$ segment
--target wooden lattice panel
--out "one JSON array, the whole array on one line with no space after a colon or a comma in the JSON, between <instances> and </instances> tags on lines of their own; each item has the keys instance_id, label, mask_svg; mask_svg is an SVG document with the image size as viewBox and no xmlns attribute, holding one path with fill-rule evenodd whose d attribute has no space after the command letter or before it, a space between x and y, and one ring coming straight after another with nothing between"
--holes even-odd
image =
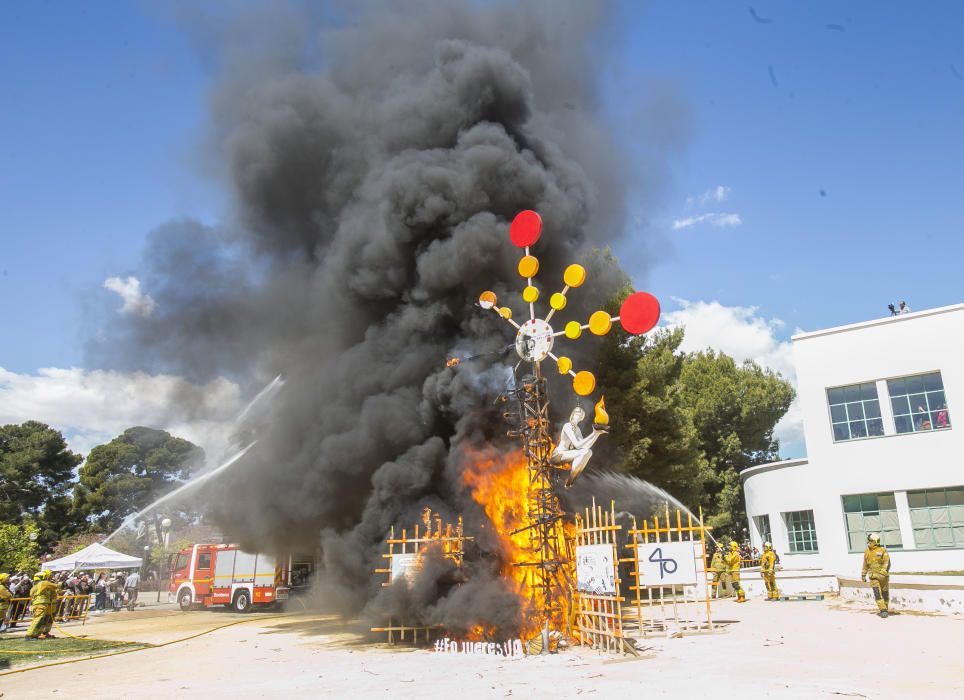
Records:
<instances>
[{"instance_id":1,"label":"wooden lattice panel","mask_svg":"<svg viewBox=\"0 0 964 700\"><path fill-rule=\"evenodd\" d=\"M463 518L459 517L456 524L444 523L439 515L426 508L423 512L421 523L414 524L411 537L408 529L402 529L400 536L396 536L396 529L392 525L385 543L387 551L381 555L386 561L387 567L375 569L375 573L386 575L386 580L382 583L382 587L390 587L394 582L393 578L399 567L395 566L397 558L416 556L428 547L440 547L443 554L461 567L464 556L464 542L473 538L464 536L463 527ZM387 640L391 645L398 641L407 641L407 635L411 635L411 642L418 643L420 633L424 635L424 641L429 643L432 631L439 631L439 627L420 626L408 624L403 620L388 618L385 626L371 628L372 632L387 632Z\"/></svg>"},{"instance_id":2,"label":"wooden lattice panel","mask_svg":"<svg viewBox=\"0 0 964 700\"><path fill-rule=\"evenodd\" d=\"M573 594L574 632L580 641L601 651L637 654L634 644L623 636L622 604L625 600L619 593L619 581L618 534L622 528L616 522L613 503L607 511L593 501L592 509L586 508L583 514L576 514L575 540L577 568L577 589ZM599 584L599 593L578 589L587 583L578 579L581 551L585 553L588 547L598 548L604 555L607 548L611 551L610 558L612 579Z\"/></svg>"},{"instance_id":3,"label":"wooden lattice panel","mask_svg":"<svg viewBox=\"0 0 964 700\"><path fill-rule=\"evenodd\" d=\"M638 526L634 518L634 527L628 530L630 557L624 560L632 563L632 571L635 608L628 619L636 623L642 636L658 633L668 635L714 631L710 603L710 586L706 556L706 536L709 528L704 526L701 509L696 522L692 513L676 509L674 518L666 506L662 518L658 515ZM681 565L693 567L695 577L692 583L660 582L663 573L669 571L668 580L673 580ZM640 545L647 545L641 549L650 554L640 561ZM676 552L684 552L683 558L665 551L671 548ZM685 551L689 551L690 561L685 561ZM654 575L653 568L660 572L658 576Z\"/></svg>"}]
</instances>

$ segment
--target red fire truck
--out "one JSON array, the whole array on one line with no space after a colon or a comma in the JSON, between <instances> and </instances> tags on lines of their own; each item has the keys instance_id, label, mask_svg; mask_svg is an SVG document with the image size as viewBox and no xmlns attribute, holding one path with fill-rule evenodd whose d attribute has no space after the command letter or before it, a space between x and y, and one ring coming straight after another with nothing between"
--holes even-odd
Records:
<instances>
[{"instance_id":1,"label":"red fire truck","mask_svg":"<svg viewBox=\"0 0 964 700\"><path fill-rule=\"evenodd\" d=\"M290 557L279 560L267 554L243 552L238 545L222 544L196 544L180 551L173 559L169 584L169 602L177 602L184 612L195 606L209 607L219 605L232 608L237 612L248 612L255 606L280 605L288 598L293 578L296 586L306 580L305 563Z\"/></svg>"}]
</instances>

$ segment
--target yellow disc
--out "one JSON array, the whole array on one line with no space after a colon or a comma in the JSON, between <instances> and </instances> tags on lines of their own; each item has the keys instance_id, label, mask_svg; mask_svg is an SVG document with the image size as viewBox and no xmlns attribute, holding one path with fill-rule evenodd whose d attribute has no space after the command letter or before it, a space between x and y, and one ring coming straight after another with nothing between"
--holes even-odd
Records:
<instances>
[{"instance_id":1,"label":"yellow disc","mask_svg":"<svg viewBox=\"0 0 964 700\"><path fill-rule=\"evenodd\" d=\"M530 255L525 255L520 261L518 265L518 272L521 277L526 278L531 278L537 275L539 268L539 262L537 258Z\"/></svg>"},{"instance_id":2,"label":"yellow disc","mask_svg":"<svg viewBox=\"0 0 964 700\"><path fill-rule=\"evenodd\" d=\"M493 308L497 302L497 297L493 291L484 291L479 298L479 303L482 308L487 310Z\"/></svg>"},{"instance_id":3,"label":"yellow disc","mask_svg":"<svg viewBox=\"0 0 964 700\"><path fill-rule=\"evenodd\" d=\"M582 332L581 324L577 321L571 321L566 324L565 329L565 334L567 338L572 339L577 339L581 336Z\"/></svg>"},{"instance_id":4,"label":"yellow disc","mask_svg":"<svg viewBox=\"0 0 964 700\"><path fill-rule=\"evenodd\" d=\"M586 272L585 268L577 264L569 265L564 272L564 280L565 284L571 287L576 288L580 287L585 281L586 277Z\"/></svg>"},{"instance_id":5,"label":"yellow disc","mask_svg":"<svg viewBox=\"0 0 964 700\"><path fill-rule=\"evenodd\" d=\"M569 358L564 356L560 356L557 361L557 365L559 373L564 375L569 373L572 368L572 362Z\"/></svg>"},{"instance_id":6,"label":"yellow disc","mask_svg":"<svg viewBox=\"0 0 964 700\"><path fill-rule=\"evenodd\" d=\"M532 303L539 299L539 290L535 287L530 285L524 288L522 295L524 300L528 303Z\"/></svg>"},{"instance_id":7,"label":"yellow disc","mask_svg":"<svg viewBox=\"0 0 964 700\"><path fill-rule=\"evenodd\" d=\"M596 382L594 375L590 372L585 370L577 373L573 380L573 388L576 394L583 396L588 396L594 391Z\"/></svg>"},{"instance_id":8,"label":"yellow disc","mask_svg":"<svg viewBox=\"0 0 964 700\"><path fill-rule=\"evenodd\" d=\"M601 310L593 313L590 317L589 321L590 331L594 334L599 336L604 335L611 329L612 323L610 315L606 312Z\"/></svg>"},{"instance_id":9,"label":"yellow disc","mask_svg":"<svg viewBox=\"0 0 964 700\"><path fill-rule=\"evenodd\" d=\"M499 314L505 319L512 319L512 310L508 307L503 307L499 309Z\"/></svg>"},{"instance_id":10,"label":"yellow disc","mask_svg":"<svg viewBox=\"0 0 964 700\"><path fill-rule=\"evenodd\" d=\"M551 295L549 302L550 306L554 309L558 311L562 310L566 307L567 301L566 296L558 292Z\"/></svg>"}]
</instances>

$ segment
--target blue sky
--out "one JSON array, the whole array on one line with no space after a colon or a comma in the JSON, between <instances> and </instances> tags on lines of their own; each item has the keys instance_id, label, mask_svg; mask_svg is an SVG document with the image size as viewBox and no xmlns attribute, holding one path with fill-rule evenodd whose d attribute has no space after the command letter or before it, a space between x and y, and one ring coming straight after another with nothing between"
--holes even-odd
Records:
<instances>
[{"instance_id":1,"label":"blue sky","mask_svg":"<svg viewBox=\"0 0 964 700\"><path fill-rule=\"evenodd\" d=\"M626 268L684 322L679 300L705 304L770 335L773 354L781 354L792 330L826 327L884 315L886 303L904 298L916 309L964 302L959 261L964 257L964 199L960 195L964 113L964 5L959 3L791 2L623 2L619 23L626 33L615 61L606 67L604 105L629 154L638 146L639 103L671 96L681 116L668 127L680 143L665 156L669 177L655 207L647 191L634 194L631 205L638 218L617 248ZM91 308L116 308L120 301L101 286L108 276L129 274L137 267L147 232L170 218L188 216L216 222L224 205L223 194L203 175L195 154L203 133L210 69L168 11L154 4L104 3L5 3L0 10L0 77L4 107L0 112L0 306L5 328L0 366L14 373L34 373L40 368L82 366ZM638 243L642 236L659 241L658 254Z\"/></svg>"}]
</instances>

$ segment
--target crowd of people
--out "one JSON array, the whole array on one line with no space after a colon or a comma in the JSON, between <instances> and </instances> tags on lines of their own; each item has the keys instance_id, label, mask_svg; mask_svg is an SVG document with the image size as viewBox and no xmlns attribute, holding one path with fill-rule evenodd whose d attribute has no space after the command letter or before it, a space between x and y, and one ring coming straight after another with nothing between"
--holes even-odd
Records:
<instances>
[{"instance_id":1,"label":"crowd of people","mask_svg":"<svg viewBox=\"0 0 964 700\"><path fill-rule=\"evenodd\" d=\"M126 574L122 572L61 572L55 573L45 570L33 576L20 572L13 574L0 573L0 632L5 632L22 621L28 612L28 605L13 603L29 600L29 609L32 614L32 622L27 631L27 639L42 639L53 638L51 631L54 622L65 622L82 614L89 608L96 613L112 610L116 612L126 608L131 611L136 607L141 578L136 570ZM93 607L89 606L93 596Z\"/></svg>"}]
</instances>

